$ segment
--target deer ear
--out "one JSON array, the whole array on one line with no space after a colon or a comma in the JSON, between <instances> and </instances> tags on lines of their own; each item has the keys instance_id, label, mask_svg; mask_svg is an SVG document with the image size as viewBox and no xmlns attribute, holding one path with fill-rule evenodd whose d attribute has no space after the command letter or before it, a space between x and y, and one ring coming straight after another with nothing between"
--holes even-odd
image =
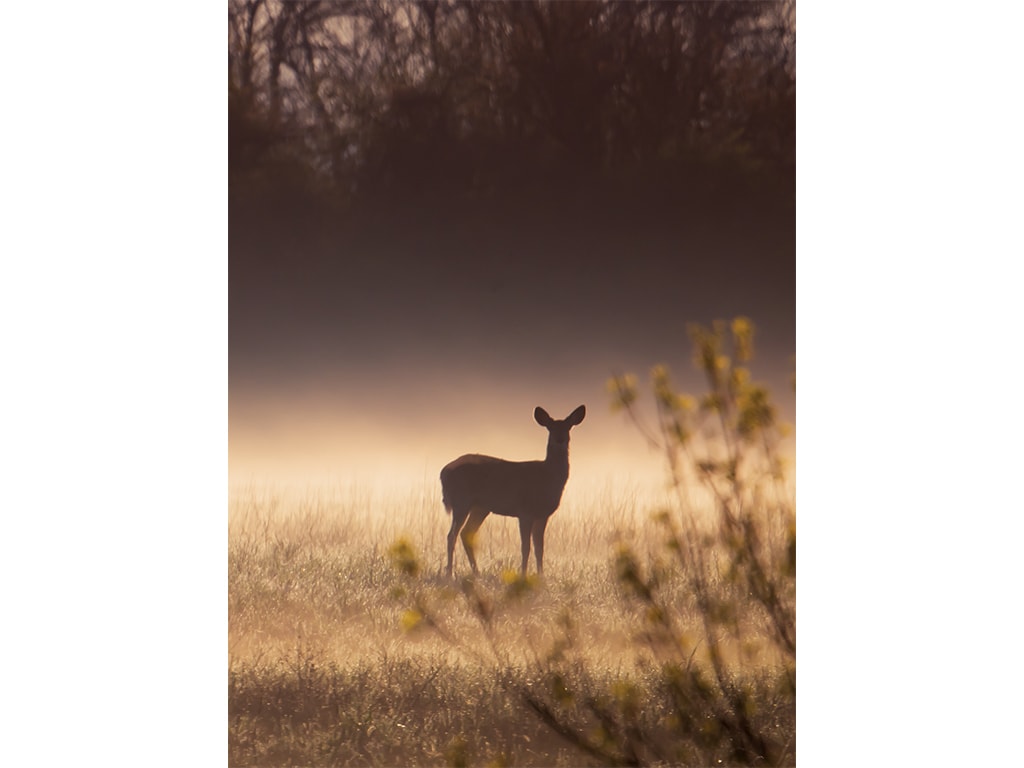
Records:
<instances>
[{"instance_id":1,"label":"deer ear","mask_svg":"<svg viewBox=\"0 0 1024 768\"><path fill-rule=\"evenodd\" d=\"M565 420L569 424L573 426L577 425L583 421L586 413L585 405L581 405L571 413Z\"/></svg>"},{"instance_id":2,"label":"deer ear","mask_svg":"<svg viewBox=\"0 0 1024 768\"><path fill-rule=\"evenodd\" d=\"M547 412L539 406L535 408L534 417L538 424L545 427L549 427L553 422L553 420Z\"/></svg>"}]
</instances>

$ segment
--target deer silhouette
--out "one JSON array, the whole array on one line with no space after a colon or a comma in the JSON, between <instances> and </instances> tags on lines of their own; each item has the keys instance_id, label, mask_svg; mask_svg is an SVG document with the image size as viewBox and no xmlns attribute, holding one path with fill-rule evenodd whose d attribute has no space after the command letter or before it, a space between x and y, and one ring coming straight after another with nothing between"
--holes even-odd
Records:
<instances>
[{"instance_id":1,"label":"deer silhouette","mask_svg":"<svg viewBox=\"0 0 1024 768\"><path fill-rule=\"evenodd\" d=\"M582 422L585 416L585 405L580 405L564 420L555 420L540 406L534 410L534 419L549 432L545 460L515 462L478 454L463 455L445 466L440 474L445 509L453 516L447 539L447 576L452 577L454 547L460 534L473 572L478 573L474 544L476 533L490 513L518 518L521 540L522 559L521 572L526 575L532 537L538 573L543 574L544 533L548 520L558 507L569 473L568 450L571 429Z\"/></svg>"}]
</instances>

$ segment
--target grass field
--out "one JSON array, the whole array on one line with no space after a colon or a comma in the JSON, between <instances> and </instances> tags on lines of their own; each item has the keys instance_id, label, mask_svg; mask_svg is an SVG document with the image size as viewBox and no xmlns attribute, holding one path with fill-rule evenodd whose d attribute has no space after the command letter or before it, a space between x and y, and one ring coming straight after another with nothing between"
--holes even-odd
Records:
<instances>
[{"instance_id":1,"label":"grass field","mask_svg":"<svg viewBox=\"0 0 1024 768\"><path fill-rule=\"evenodd\" d=\"M651 519L660 501L628 489L575 489L571 482L563 503L548 527L544 581L517 578L519 543L516 520L491 516L482 527L476 549L482 573L473 581L460 544L454 581L442 576L449 519L441 506L438 486L383 492L372 488L327 487L288 492L253 486L233 488L229 518L229 754L230 765L451 765L728 764L748 761L722 727L730 725L700 688L712 680L712 672L693 674L692 691L674 682L674 674L709 668L701 610L685 579L667 564L664 530ZM771 644L762 641L759 622L747 623L722 642L729 684L742 693L742 717L771 738L776 763L795 764L795 695L791 671ZM652 631L652 603L630 597L623 585L623 543L639 566L657 582L659 604L671 612L672 641Z\"/></svg>"}]
</instances>

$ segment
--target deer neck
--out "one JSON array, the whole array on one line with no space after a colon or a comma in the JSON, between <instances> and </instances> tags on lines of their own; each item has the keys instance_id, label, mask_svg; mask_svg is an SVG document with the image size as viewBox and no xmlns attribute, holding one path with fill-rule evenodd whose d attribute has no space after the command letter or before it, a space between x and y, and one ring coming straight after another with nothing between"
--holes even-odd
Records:
<instances>
[{"instance_id":1,"label":"deer neck","mask_svg":"<svg viewBox=\"0 0 1024 768\"><path fill-rule=\"evenodd\" d=\"M562 445L558 445L549 441L545 459L545 464L551 472L553 476L558 478L564 483L567 479L569 471L568 448L568 444Z\"/></svg>"}]
</instances>

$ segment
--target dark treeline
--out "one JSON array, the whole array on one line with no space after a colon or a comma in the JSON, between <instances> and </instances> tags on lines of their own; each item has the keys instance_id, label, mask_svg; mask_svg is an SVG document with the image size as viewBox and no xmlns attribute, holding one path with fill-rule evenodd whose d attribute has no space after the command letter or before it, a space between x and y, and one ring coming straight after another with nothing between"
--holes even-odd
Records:
<instances>
[{"instance_id":1,"label":"dark treeline","mask_svg":"<svg viewBox=\"0 0 1024 768\"><path fill-rule=\"evenodd\" d=\"M433 210L487 211L570 201L599 208L666 211L742 195L792 202L795 145L794 2L476 2L472 0L343 0L307 2L229 0L229 177L233 224L260 221L271 211L278 217Z\"/></svg>"}]
</instances>

